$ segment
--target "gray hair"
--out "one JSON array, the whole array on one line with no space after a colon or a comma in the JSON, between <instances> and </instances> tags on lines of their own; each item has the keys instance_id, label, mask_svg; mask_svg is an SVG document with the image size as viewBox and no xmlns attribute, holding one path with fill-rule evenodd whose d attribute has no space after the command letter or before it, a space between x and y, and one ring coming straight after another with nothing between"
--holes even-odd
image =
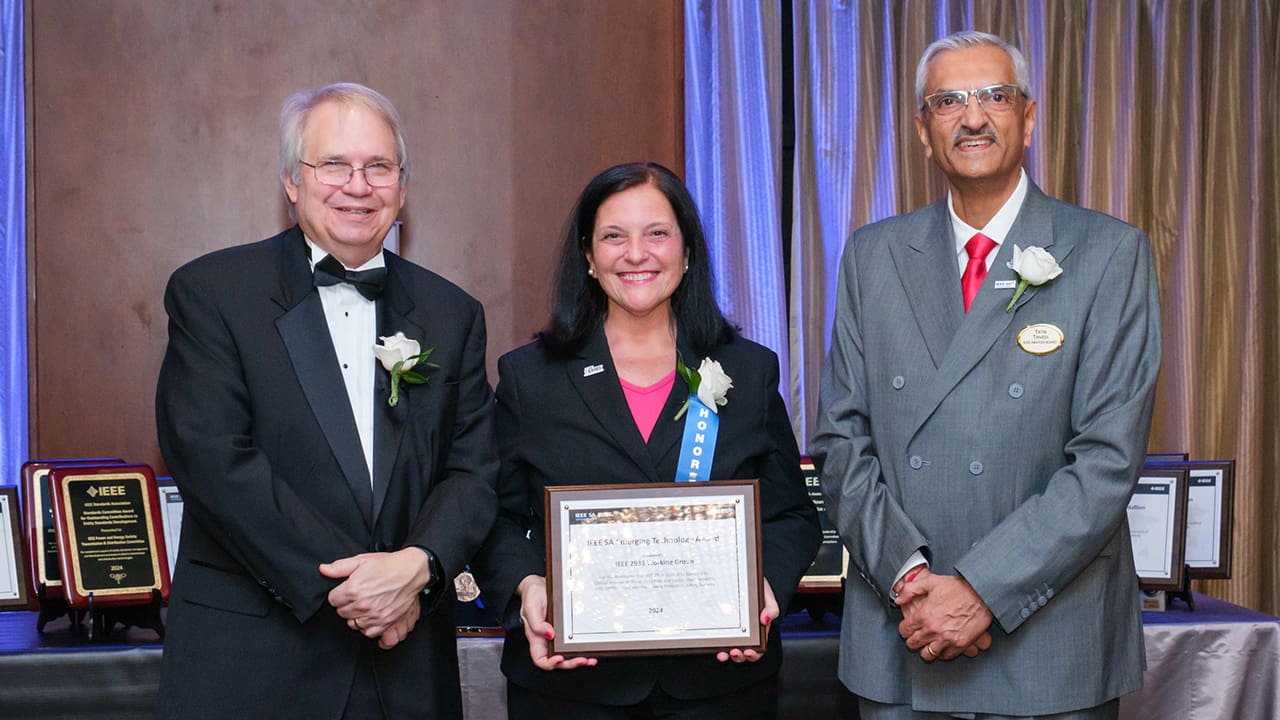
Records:
<instances>
[{"instance_id":1,"label":"gray hair","mask_svg":"<svg viewBox=\"0 0 1280 720\"><path fill-rule=\"evenodd\" d=\"M926 48L917 66L915 86L917 107L923 107L927 68L929 62L938 54L944 51L985 46L996 47L1006 52L1013 64L1017 84L1019 89L1026 98L1031 99L1029 66L1025 57L1020 50L996 35L976 31L969 30L958 32L938 39Z\"/></svg>"},{"instance_id":2,"label":"gray hair","mask_svg":"<svg viewBox=\"0 0 1280 720\"><path fill-rule=\"evenodd\" d=\"M301 184L301 171L300 164L304 148L303 130L310 112L323 103L332 101L364 108L376 114L386 122L395 137L397 155L396 160L401 169L399 185L403 187L407 182L409 174L409 162L399 114L393 103L386 97L371 88L355 83L336 83L297 92L285 100L280 117L280 140L279 157L281 178L289 176L295 185Z\"/></svg>"}]
</instances>

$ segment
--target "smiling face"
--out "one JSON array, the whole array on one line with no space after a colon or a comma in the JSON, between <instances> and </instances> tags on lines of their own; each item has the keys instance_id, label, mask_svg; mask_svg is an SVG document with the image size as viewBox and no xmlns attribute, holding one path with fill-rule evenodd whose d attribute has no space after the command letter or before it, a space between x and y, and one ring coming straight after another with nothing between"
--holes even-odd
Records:
<instances>
[{"instance_id":1,"label":"smiling face","mask_svg":"<svg viewBox=\"0 0 1280 720\"><path fill-rule=\"evenodd\" d=\"M644 184L616 193L601 203L596 214L590 250L587 254L588 265L608 299L608 316L624 312L636 318L647 318L661 312L663 319L669 317L672 296L682 280L686 259L681 231L670 202L654 185Z\"/></svg>"},{"instance_id":2,"label":"smiling face","mask_svg":"<svg viewBox=\"0 0 1280 720\"><path fill-rule=\"evenodd\" d=\"M958 192L974 188L993 193L1011 194L1019 179L1025 149L1029 147L1035 112L1035 102L1025 98L1019 93L1012 109L1004 112L994 112L982 106L974 96L969 96L967 107L952 116L940 118L928 109L921 109L915 117L916 127L927 156L933 159L947 177L953 191ZM950 90L969 90L1002 84L1018 85L1013 63L1007 52L998 47L985 45L941 51L928 62L924 93L926 97L936 92Z\"/></svg>"},{"instance_id":3,"label":"smiling face","mask_svg":"<svg viewBox=\"0 0 1280 720\"><path fill-rule=\"evenodd\" d=\"M405 200L405 190L402 186L372 187L367 183L363 172L353 172L349 181L343 186L330 186L319 182L311 167L301 166L301 184L295 184L287 173L284 178L286 192L295 209L299 224L308 238L348 267L358 267L376 254ZM396 142L392 129L378 114L360 105L329 100L313 108L307 117L303 131L302 160L314 164L326 161L340 161L359 167L376 162L397 162Z\"/></svg>"}]
</instances>

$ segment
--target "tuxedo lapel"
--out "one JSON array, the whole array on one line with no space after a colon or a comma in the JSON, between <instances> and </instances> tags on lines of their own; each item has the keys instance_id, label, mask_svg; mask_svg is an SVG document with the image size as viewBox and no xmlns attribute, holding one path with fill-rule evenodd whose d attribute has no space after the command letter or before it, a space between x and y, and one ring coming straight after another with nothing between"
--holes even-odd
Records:
<instances>
[{"instance_id":1,"label":"tuxedo lapel","mask_svg":"<svg viewBox=\"0 0 1280 720\"><path fill-rule=\"evenodd\" d=\"M1022 248L1037 246L1050 251L1061 265L1074 246L1073 240L1055 232L1051 209L1044 195L1034 185L1030 185L1023 206L1003 243L979 291L961 322L926 395L926 400L913 427L912 434L919 429L953 389L976 367L999 339L1006 334L1017 313L1017 309L1033 301L1038 289L1029 285L1011 312L1005 309L1014 291L998 292L993 288L996 282L1016 282L1017 274L1007 266L1012 259L1014 244Z\"/></svg>"},{"instance_id":2,"label":"tuxedo lapel","mask_svg":"<svg viewBox=\"0 0 1280 720\"><path fill-rule=\"evenodd\" d=\"M912 314L921 333L934 366L939 367L943 364L956 332L964 317L958 265L945 201L934 205L928 221L922 225L918 234L911 234L905 242L890 243L890 253L908 298Z\"/></svg>"},{"instance_id":3,"label":"tuxedo lapel","mask_svg":"<svg viewBox=\"0 0 1280 720\"><path fill-rule=\"evenodd\" d=\"M280 259L281 291L273 300L286 310L275 322L308 403L339 465L366 522L372 518L372 497L368 472L356 427L319 296L314 290L305 255L305 246L300 230L283 238Z\"/></svg>"},{"instance_id":4,"label":"tuxedo lapel","mask_svg":"<svg viewBox=\"0 0 1280 720\"><path fill-rule=\"evenodd\" d=\"M399 401L395 407L389 406L390 388L390 373L379 365L375 370L373 487L373 518L377 517L387 496L391 476L403 437L414 393L410 384L400 382ZM385 252L388 267L387 281L383 296L377 301L378 335L382 338L402 331L408 338L418 340L424 351L431 346L425 330L411 321L409 316L414 307L414 302L395 263L396 258ZM428 382L443 382L438 378L431 378Z\"/></svg>"},{"instance_id":5,"label":"tuxedo lapel","mask_svg":"<svg viewBox=\"0 0 1280 720\"><path fill-rule=\"evenodd\" d=\"M648 482L660 482L651 457L627 404L601 322L576 358L566 363L565 369L568 380L579 396L585 409L613 438L616 444L648 477Z\"/></svg>"}]
</instances>

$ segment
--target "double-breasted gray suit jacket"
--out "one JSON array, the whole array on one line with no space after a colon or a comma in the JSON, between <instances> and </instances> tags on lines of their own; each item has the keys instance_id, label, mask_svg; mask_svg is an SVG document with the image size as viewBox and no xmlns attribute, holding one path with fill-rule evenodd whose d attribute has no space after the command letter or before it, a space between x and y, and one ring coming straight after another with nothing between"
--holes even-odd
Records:
<instances>
[{"instance_id":1,"label":"double-breasted gray suit jacket","mask_svg":"<svg viewBox=\"0 0 1280 720\"><path fill-rule=\"evenodd\" d=\"M426 597L418 625L389 652L345 626L325 597L338 581L321 576L317 565L361 553L423 546L435 553L447 579L458 573L484 538L496 514L496 455L492 448L492 395L485 376L485 324L479 303L445 280L390 253L386 254L387 284L377 307L379 336L401 331L435 351L427 385L401 386L398 406L388 407L389 373L376 369L373 476L371 480L319 296L313 287L302 232L296 227L267 240L220 251L194 261L174 272L165 296L170 338L157 389L159 445L185 500L185 515L170 604L162 677L162 718L339 718L361 657L373 670L388 717L461 718L451 581L441 584L436 613Z\"/></svg>"},{"instance_id":2,"label":"double-breasted gray suit jacket","mask_svg":"<svg viewBox=\"0 0 1280 720\"><path fill-rule=\"evenodd\" d=\"M963 309L955 245L945 201L855 231L843 253L831 349L822 376L820 413L811 451L822 466L823 495L852 560L843 617L840 678L852 691L873 701L911 704L919 710L1032 715L1090 707L1140 687L1144 662L1141 616L1125 509L1145 456L1155 387L1161 356L1157 282L1148 240L1142 232L1111 217L1049 198L1033 185L968 314ZM993 613L993 647L976 658L926 664L906 648L896 629L902 617L889 596L896 572L915 550L922 548L935 573L964 575ZM1059 278L1025 291L1010 313L1006 309L1015 275L1007 266L1015 245L1047 249L1063 269ZM1053 324L1066 336L1061 349L1041 357L1022 350L1016 340L1019 330L1036 323Z\"/></svg>"}]
</instances>

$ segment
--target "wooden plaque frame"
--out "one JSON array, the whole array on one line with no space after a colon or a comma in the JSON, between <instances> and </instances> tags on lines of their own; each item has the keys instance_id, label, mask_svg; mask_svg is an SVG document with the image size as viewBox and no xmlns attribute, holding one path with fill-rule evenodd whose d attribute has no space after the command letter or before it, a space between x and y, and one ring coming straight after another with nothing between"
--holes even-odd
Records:
<instances>
[{"instance_id":1,"label":"wooden plaque frame","mask_svg":"<svg viewBox=\"0 0 1280 720\"><path fill-rule=\"evenodd\" d=\"M706 654L733 648L763 650L767 641L767 629L758 623L764 597L757 479L675 483L555 486L545 488L547 559L548 614L556 633L549 643L551 653L567 657L634 655ZM643 633L630 630L598 634L608 636L590 640L573 637L573 618L566 618L563 608L567 591L574 603L592 604L589 590L582 588L566 588L567 573L561 564L573 548L566 541L570 531L563 519L569 512L603 502L616 509L584 511L607 513L619 519L610 522L653 525L681 512L679 508L700 508L698 498L727 497L735 504L734 522L743 524L742 544L737 545L739 577L747 593L736 607L739 618L722 629L674 630L656 627L644 629L645 639L632 639ZM714 593L717 589L686 588L681 603L712 602L716 596L701 598L698 593ZM687 522L716 522L712 519L694 517ZM626 609L632 613L653 613L654 607L642 610ZM602 547L591 552L608 553Z\"/></svg>"},{"instance_id":2,"label":"wooden plaque frame","mask_svg":"<svg viewBox=\"0 0 1280 720\"><path fill-rule=\"evenodd\" d=\"M1164 590L1179 591L1183 589L1185 565L1184 555L1186 528L1187 493L1189 484L1188 469L1157 464L1143 466L1137 483L1141 485L1144 479L1160 480L1167 481L1170 485L1173 520L1167 540L1169 544L1170 570L1169 574L1151 575L1138 574L1139 587L1144 590ZM1135 492L1134 498L1140 495Z\"/></svg>"},{"instance_id":3,"label":"wooden plaque frame","mask_svg":"<svg viewBox=\"0 0 1280 720\"><path fill-rule=\"evenodd\" d=\"M51 568L60 572L56 548L49 548L49 543L56 545L56 529L53 519L53 498L48 476L53 468L61 466L95 466L124 464L120 458L64 458L31 460L23 464L21 470L22 505L30 573L30 590L45 599L62 599L64 595L62 577L53 578L49 572Z\"/></svg>"},{"instance_id":4,"label":"wooden plaque frame","mask_svg":"<svg viewBox=\"0 0 1280 720\"><path fill-rule=\"evenodd\" d=\"M24 550L23 534L21 529L22 517L19 505L17 487L0 487L0 554L7 557L8 567L11 571L9 577L0 577L0 586L7 587L12 586L13 597L0 597L0 610L29 610L28 577L29 568Z\"/></svg>"},{"instance_id":5,"label":"wooden plaque frame","mask_svg":"<svg viewBox=\"0 0 1280 720\"><path fill-rule=\"evenodd\" d=\"M161 601L166 601L169 594L169 575L156 482L151 468L145 464L89 467L55 467L49 475L54 501L54 510L64 594L70 606L78 609L152 603L158 591ZM128 577L139 566L135 557L118 562L134 564L123 576L109 575L115 586L93 579L99 568L86 572L85 559L100 565L116 561L86 557L92 553L106 552L102 545L116 542L89 533L113 530L112 520L128 524L130 511L136 513L131 525L140 525L144 572L141 578ZM141 507L123 509L90 509L90 505L124 503L108 496L110 492L120 492L119 497L136 498ZM110 516L90 522L83 518L91 512L117 512L120 519ZM93 525L104 529L91 531L82 525ZM80 497L82 493L91 497L87 501Z\"/></svg>"}]
</instances>

